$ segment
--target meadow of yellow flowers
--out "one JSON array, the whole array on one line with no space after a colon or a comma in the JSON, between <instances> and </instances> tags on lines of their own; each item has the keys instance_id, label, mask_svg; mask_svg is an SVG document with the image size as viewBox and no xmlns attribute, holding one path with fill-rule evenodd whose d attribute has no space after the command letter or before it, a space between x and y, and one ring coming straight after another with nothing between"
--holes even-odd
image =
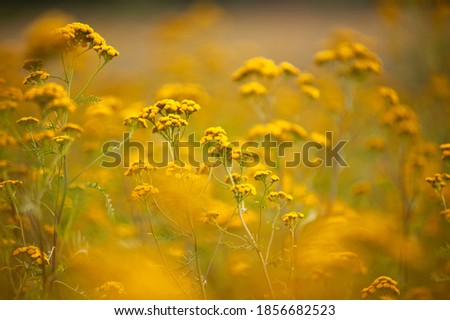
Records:
<instances>
[{"instance_id":1,"label":"meadow of yellow flowers","mask_svg":"<svg viewBox=\"0 0 450 320\"><path fill-rule=\"evenodd\" d=\"M101 35L109 28L93 19L81 21L66 12L44 12L21 26L24 36L16 43L0 43L0 299L450 299L450 192L447 184L450 179L450 4L444 0L422 1L380 1L368 7L387 31L368 36L351 29L333 29L308 60L281 59L265 55L250 41L228 39L225 29L233 27L233 14L213 2L198 2L159 18L155 14L146 39L116 47L113 31L106 39ZM114 68L121 58L142 61L147 47L152 49L147 62L134 74L127 73L127 67ZM315 47L296 38L289 46Z\"/></svg>"}]
</instances>

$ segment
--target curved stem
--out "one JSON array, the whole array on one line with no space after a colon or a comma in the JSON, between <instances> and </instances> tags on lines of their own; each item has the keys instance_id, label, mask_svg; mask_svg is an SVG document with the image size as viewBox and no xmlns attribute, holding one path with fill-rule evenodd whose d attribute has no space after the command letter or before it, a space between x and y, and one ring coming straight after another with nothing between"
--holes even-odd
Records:
<instances>
[{"instance_id":1,"label":"curved stem","mask_svg":"<svg viewBox=\"0 0 450 320\"><path fill-rule=\"evenodd\" d=\"M276 228L276 222L278 219L280 215L281 211L281 207L278 203L277 208L277 213L273 220L271 224L271 232L269 240L266 251L266 256L265 260L268 264L270 252L274 236Z\"/></svg>"}]
</instances>

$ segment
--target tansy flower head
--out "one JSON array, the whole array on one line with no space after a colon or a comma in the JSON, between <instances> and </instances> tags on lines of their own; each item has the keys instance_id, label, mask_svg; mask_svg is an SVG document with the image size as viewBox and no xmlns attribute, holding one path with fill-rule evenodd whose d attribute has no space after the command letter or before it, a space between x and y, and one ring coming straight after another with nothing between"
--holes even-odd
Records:
<instances>
[{"instance_id":1,"label":"tansy flower head","mask_svg":"<svg viewBox=\"0 0 450 320\"><path fill-rule=\"evenodd\" d=\"M245 97L254 96L261 96L266 94L267 90L267 89L264 85L259 82L255 81L254 81L243 84L239 89L240 94Z\"/></svg>"},{"instance_id":2,"label":"tansy flower head","mask_svg":"<svg viewBox=\"0 0 450 320\"><path fill-rule=\"evenodd\" d=\"M131 116L123 120L123 125L130 127L132 131L133 131L140 128L148 128L148 126L145 120L145 119L135 116Z\"/></svg>"},{"instance_id":3,"label":"tansy flower head","mask_svg":"<svg viewBox=\"0 0 450 320\"><path fill-rule=\"evenodd\" d=\"M144 200L148 198L149 196L158 194L159 190L155 187L152 185L145 183L135 187L131 194L132 199L138 200L136 199Z\"/></svg>"},{"instance_id":4,"label":"tansy flower head","mask_svg":"<svg viewBox=\"0 0 450 320\"><path fill-rule=\"evenodd\" d=\"M40 120L34 117L23 117L16 121L17 124L26 128L29 129L36 127L37 127L40 122Z\"/></svg>"},{"instance_id":5,"label":"tansy flower head","mask_svg":"<svg viewBox=\"0 0 450 320\"><path fill-rule=\"evenodd\" d=\"M74 123L67 123L66 125L61 128L61 133L69 135L71 137L79 137L83 132L84 131L82 127Z\"/></svg>"},{"instance_id":6,"label":"tansy flower head","mask_svg":"<svg viewBox=\"0 0 450 320\"><path fill-rule=\"evenodd\" d=\"M254 173L253 178L257 181L261 181L265 183L267 177L271 175L272 173L272 171L268 170L259 170Z\"/></svg>"},{"instance_id":7,"label":"tansy flower head","mask_svg":"<svg viewBox=\"0 0 450 320\"><path fill-rule=\"evenodd\" d=\"M43 70L35 70L37 71L33 71L28 74L23 81L23 84L26 85L32 85L36 84L40 85L44 83L50 76L50 75L47 71Z\"/></svg>"},{"instance_id":8,"label":"tansy flower head","mask_svg":"<svg viewBox=\"0 0 450 320\"><path fill-rule=\"evenodd\" d=\"M225 131L222 127L211 127L207 129L206 129L203 136L200 141L202 145L206 144L207 143L211 143L220 149L224 148L225 147L226 148L229 144L227 135Z\"/></svg>"},{"instance_id":9,"label":"tansy flower head","mask_svg":"<svg viewBox=\"0 0 450 320\"><path fill-rule=\"evenodd\" d=\"M290 76L297 76L300 72L300 70L289 62L284 61L279 64L279 67L284 74Z\"/></svg>"},{"instance_id":10,"label":"tansy flower head","mask_svg":"<svg viewBox=\"0 0 450 320\"><path fill-rule=\"evenodd\" d=\"M269 193L267 197L269 201L273 202L280 203L283 201L292 201L293 199L292 195L290 195L282 191L276 192L278 191L273 191Z\"/></svg>"},{"instance_id":11,"label":"tansy flower head","mask_svg":"<svg viewBox=\"0 0 450 320\"><path fill-rule=\"evenodd\" d=\"M313 100L318 100L320 97L320 90L314 86L310 85L302 85L301 88L302 93L306 95L308 97Z\"/></svg>"},{"instance_id":12,"label":"tansy flower head","mask_svg":"<svg viewBox=\"0 0 450 320\"><path fill-rule=\"evenodd\" d=\"M259 76L259 77L272 79L280 75L282 71L280 67L276 65L273 60L262 57L256 57L246 61L243 66L242 66L232 73L232 81L239 81L243 79L252 75Z\"/></svg>"},{"instance_id":13,"label":"tansy flower head","mask_svg":"<svg viewBox=\"0 0 450 320\"><path fill-rule=\"evenodd\" d=\"M379 93L383 99L387 102L388 105L395 105L399 103L399 98L397 92L393 89L389 87L383 86L382 85L379 89Z\"/></svg>"},{"instance_id":14,"label":"tansy flower head","mask_svg":"<svg viewBox=\"0 0 450 320\"><path fill-rule=\"evenodd\" d=\"M240 202L248 196L251 195L256 195L256 190L254 186L248 183L243 183L245 184L237 184L231 187L230 190L234 195L237 202Z\"/></svg>"},{"instance_id":15,"label":"tansy flower head","mask_svg":"<svg viewBox=\"0 0 450 320\"><path fill-rule=\"evenodd\" d=\"M73 141L73 140L74 139L67 135L61 135L57 136L54 136L56 137L52 138L53 141L61 146L65 146L66 145Z\"/></svg>"},{"instance_id":16,"label":"tansy flower head","mask_svg":"<svg viewBox=\"0 0 450 320\"><path fill-rule=\"evenodd\" d=\"M300 219L304 218L304 214L299 212L292 211L285 214L281 217L281 219L285 226L289 227L289 229L294 230Z\"/></svg>"},{"instance_id":17,"label":"tansy flower head","mask_svg":"<svg viewBox=\"0 0 450 320\"><path fill-rule=\"evenodd\" d=\"M176 179L184 179L193 182L199 181L199 177L196 171L189 165L184 165L178 164L174 162L169 162L168 166L165 172L166 176L172 176Z\"/></svg>"},{"instance_id":18,"label":"tansy flower head","mask_svg":"<svg viewBox=\"0 0 450 320\"><path fill-rule=\"evenodd\" d=\"M24 259L24 261L30 261L30 259L32 263L35 263L40 266L43 265L48 265L49 263L49 259L46 253L42 253L41 249L35 246L29 245L31 246L25 246L15 249L12 254L14 256Z\"/></svg>"},{"instance_id":19,"label":"tansy flower head","mask_svg":"<svg viewBox=\"0 0 450 320\"><path fill-rule=\"evenodd\" d=\"M299 85L312 85L314 82L314 77L311 73L305 72L303 72L299 74L296 80Z\"/></svg>"},{"instance_id":20,"label":"tansy flower head","mask_svg":"<svg viewBox=\"0 0 450 320\"><path fill-rule=\"evenodd\" d=\"M396 298L401 294L397 286L399 284L391 278L386 276L380 276L372 282L372 283L369 287L365 288L361 291L361 295L363 299L367 299L376 296L382 299L391 299Z\"/></svg>"},{"instance_id":21,"label":"tansy flower head","mask_svg":"<svg viewBox=\"0 0 450 320\"><path fill-rule=\"evenodd\" d=\"M129 168L125 171L124 175L129 177L134 175L139 174L144 171L147 172L151 172L157 169L157 168L149 164L139 160L132 163Z\"/></svg>"},{"instance_id":22,"label":"tansy flower head","mask_svg":"<svg viewBox=\"0 0 450 320\"><path fill-rule=\"evenodd\" d=\"M445 143L447 144L442 144L441 143L440 148L442 152L442 160L447 161L449 161L450 159L450 143Z\"/></svg>"}]
</instances>

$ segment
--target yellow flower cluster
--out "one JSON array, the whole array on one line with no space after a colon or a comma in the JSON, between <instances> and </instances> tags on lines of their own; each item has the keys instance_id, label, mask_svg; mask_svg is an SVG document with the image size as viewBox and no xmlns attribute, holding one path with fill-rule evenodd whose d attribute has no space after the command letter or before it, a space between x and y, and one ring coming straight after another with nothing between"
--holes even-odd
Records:
<instances>
[{"instance_id":1,"label":"yellow flower cluster","mask_svg":"<svg viewBox=\"0 0 450 320\"><path fill-rule=\"evenodd\" d=\"M311 73L305 72L301 72L298 76L296 80L297 83L300 87L301 92L313 100L318 100L320 96L320 90L315 86L314 85L314 77Z\"/></svg>"},{"instance_id":2,"label":"yellow flower cluster","mask_svg":"<svg viewBox=\"0 0 450 320\"><path fill-rule=\"evenodd\" d=\"M268 170L258 170L253 174L253 178L258 181L261 181L265 183L266 179L270 176L271 183L273 183L278 181L281 179L276 175L272 175L272 171Z\"/></svg>"},{"instance_id":3,"label":"yellow flower cluster","mask_svg":"<svg viewBox=\"0 0 450 320\"><path fill-rule=\"evenodd\" d=\"M135 187L131 194L132 199L144 199L144 200L149 196L154 195L159 193L158 189L152 185L145 183L144 184L138 185Z\"/></svg>"},{"instance_id":4,"label":"yellow flower cluster","mask_svg":"<svg viewBox=\"0 0 450 320\"><path fill-rule=\"evenodd\" d=\"M361 295L363 299L367 299L371 297L376 293L378 293L380 298L385 299L389 299L396 298L401 294L397 286L399 284L391 278L386 276L381 276L376 279L373 282L369 287L365 288L361 291Z\"/></svg>"},{"instance_id":5,"label":"yellow flower cluster","mask_svg":"<svg viewBox=\"0 0 450 320\"><path fill-rule=\"evenodd\" d=\"M419 133L419 123L416 115L414 111L407 106L402 104L398 104L389 108L382 114L381 121L382 124L392 129L394 133L401 136L416 137Z\"/></svg>"},{"instance_id":6,"label":"yellow flower cluster","mask_svg":"<svg viewBox=\"0 0 450 320\"><path fill-rule=\"evenodd\" d=\"M442 144L441 143L440 148L442 152L442 160L450 160L450 143L445 143L447 144Z\"/></svg>"},{"instance_id":7,"label":"yellow flower cluster","mask_svg":"<svg viewBox=\"0 0 450 320\"><path fill-rule=\"evenodd\" d=\"M262 57L255 57L248 60L232 74L232 81L239 81L252 75L257 76L264 78L272 79L280 75L283 71L273 60Z\"/></svg>"},{"instance_id":8,"label":"yellow flower cluster","mask_svg":"<svg viewBox=\"0 0 450 320\"><path fill-rule=\"evenodd\" d=\"M53 31L53 35L55 36L59 43L65 50L70 51L74 50L78 47L89 47L96 51L98 55L102 57L106 60L109 60L119 55L119 52L114 47L107 45L105 39L96 32L89 25L78 22L68 23L65 27L58 28Z\"/></svg>"},{"instance_id":9,"label":"yellow flower cluster","mask_svg":"<svg viewBox=\"0 0 450 320\"><path fill-rule=\"evenodd\" d=\"M73 112L76 107L74 102L68 97L66 92L64 88L60 85L55 83L47 83L43 85L31 87L25 94L25 100L34 102L38 103L41 108L46 112L59 110Z\"/></svg>"},{"instance_id":10,"label":"yellow flower cluster","mask_svg":"<svg viewBox=\"0 0 450 320\"><path fill-rule=\"evenodd\" d=\"M387 105L395 105L399 104L399 97L397 92L393 89L389 87L383 86L382 85L379 89L379 93L380 95L384 100Z\"/></svg>"},{"instance_id":11,"label":"yellow flower cluster","mask_svg":"<svg viewBox=\"0 0 450 320\"><path fill-rule=\"evenodd\" d=\"M18 188L16 187L23 184L22 181L18 180L5 180L0 182L0 190L6 187L7 186L13 187L14 188Z\"/></svg>"},{"instance_id":12,"label":"yellow flower cluster","mask_svg":"<svg viewBox=\"0 0 450 320\"><path fill-rule=\"evenodd\" d=\"M247 179L247 177L237 173L232 173L231 176L232 179L234 184L240 184L246 181ZM225 183L231 184L231 180L229 176L226 176L225 181Z\"/></svg>"},{"instance_id":13,"label":"yellow flower cluster","mask_svg":"<svg viewBox=\"0 0 450 320\"><path fill-rule=\"evenodd\" d=\"M98 289L100 292L104 293L107 298L116 298L116 297L125 295L125 289L122 283L121 282L113 281L108 281L100 286Z\"/></svg>"},{"instance_id":14,"label":"yellow flower cluster","mask_svg":"<svg viewBox=\"0 0 450 320\"><path fill-rule=\"evenodd\" d=\"M326 50L320 51L315 55L315 63L320 66L325 65L331 65L336 67L338 74L342 76L361 76L371 74L381 74L381 62L379 58L366 47L363 44L345 41L337 44L334 48Z\"/></svg>"},{"instance_id":15,"label":"yellow flower cluster","mask_svg":"<svg viewBox=\"0 0 450 320\"><path fill-rule=\"evenodd\" d=\"M165 173L168 176L172 176L176 179L186 179L186 180L194 182L199 180L199 176L198 175L195 171L192 166L188 165L180 165L173 162L169 162L167 167Z\"/></svg>"},{"instance_id":16,"label":"yellow flower cluster","mask_svg":"<svg viewBox=\"0 0 450 320\"><path fill-rule=\"evenodd\" d=\"M149 164L142 161L134 161L130 166L125 172L124 175L129 177L135 175L140 174L142 171L151 172L155 170L156 170L156 168Z\"/></svg>"},{"instance_id":17,"label":"yellow flower cluster","mask_svg":"<svg viewBox=\"0 0 450 320\"><path fill-rule=\"evenodd\" d=\"M435 177L428 177L426 178L426 182L428 182L436 192L441 193L443 188L446 186L447 181L449 181L450 179L450 174L444 173L437 173L433 176Z\"/></svg>"},{"instance_id":18,"label":"yellow flower cluster","mask_svg":"<svg viewBox=\"0 0 450 320\"><path fill-rule=\"evenodd\" d=\"M123 122L123 125L130 127L133 131L134 130L141 128L148 128L148 126L145 120L145 119L137 117L138 116L132 116L125 118Z\"/></svg>"},{"instance_id":19,"label":"yellow flower cluster","mask_svg":"<svg viewBox=\"0 0 450 320\"><path fill-rule=\"evenodd\" d=\"M230 190L234 195L234 196L238 202L240 202L245 198L250 195L256 195L256 190L254 186L248 183L245 183L241 184L237 184L231 187Z\"/></svg>"},{"instance_id":20,"label":"yellow flower cluster","mask_svg":"<svg viewBox=\"0 0 450 320\"><path fill-rule=\"evenodd\" d=\"M248 131L247 138L251 140L259 138L264 136L271 133L271 136L279 141L291 141L295 138L305 139L309 136L307 132L301 125L285 120L275 120L265 124L258 124L254 126Z\"/></svg>"},{"instance_id":21,"label":"yellow flower cluster","mask_svg":"<svg viewBox=\"0 0 450 320\"><path fill-rule=\"evenodd\" d=\"M15 256L27 255L36 263L41 266L47 264L49 264L49 259L46 253L41 251L41 249L35 246L29 245L31 246L25 246L15 249L12 255Z\"/></svg>"},{"instance_id":22,"label":"yellow flower cluster","mask_svg":"<svg viewBox=\"0 0 450 320\"><path fill-rule=\"evenodd\" d=\"M53 137L52 140L61 146L64 146L73 141L73 140L74 139L67 135L60 135Z\"/></svg>"},{"instance_id":23,"label":"yellow flower cluster","mask_svg":"<svg viewBox=\"0 0 450 320\"><path fill-rule=\"evenodd\" d=\"M240 94L245 97L256 96L262 96L266 94L267 92L267 88L261 83L256 81L252 81L242 85L239 89Z\"/></svg>"},{"instance_id":24,"label":"yellow flower cluster","mask_svg":"<svg viewBox=\"0 0 450 320\"><path fill-rule=\"evenodd\" d=\"M40 120L34 117L22 117L16 121L17 124L26 128L30 128L29 129L36 126L40 123Z\"/></svg>"},{"instance_id":25,"label":"yellow flower cluster","mask_svg":"<svg viewBox=\"0 0 450 320\"><path fill-rule=\"evenodd\" d=\"M153 132L164 131L170 128L179 128L183 126L187 126L188 124L187 120L191 114L200 110L202 108L194 101L185 99L180 102L172 99L164 99L156 102L154 105L144 108L139 118L149 120L153 125ZM185 120L180 116L184 114Z\"/></svg>"},{"instance_id":26,"label":"yellow flower cluster","mask_svg":"<svg viewBox=\"0 0 450 320\"><path fill-rule=\"evenodd\" d=\"M68 135L71 137L78 137L83 133L84 129L80 126L74 123L67 123L66 125L61 128L61 133L63 133Z\"/></svg>"},{"instance_id":27,"label":"yellow flower cluster","mask_svg":"<svg viewBox=\"0 0 450 320\"><path fill-rule=\"evenodd\" d=\"M293 196L286 193L282 191L271 191L268 195L267 197L269 201L273 202L277 202L279 203L282 201L291 201L293 200Z\"/></svg>"},{"instance_id":28,"label":"yellow flower cluster","mask_svg":"<svg viewBox=\"0 0 450 320\"><path fill-rule=\"evenodd\" d=\"M35 70L37 71L33 71L28 74L23 81L23 84L26 85L41 84L50 77L50 75L47 71L43 70Z\"/></svg>"},{"instance_id":29,"label":"yellow flower cluster","mask_svg":"<svg viewBox=\"0 0 450 320\"><path fill-rule=\"evenodd\" d=\"M281 219L285 226L289 227L290 229L294 229L298 222L301 218L304 218L304 214L299 212L292 211L285 214L281 217Z\"/></svg>"},{"instance_id":30,"label":"yellow flower cluster","mask_svg":"<svg viewBox=\"0 0 450 320\"><path fill-rule=\"evenodd\" d=\"M202 145L211 142L215 144L215 146L213 146L219 150L222 150L223 148L227 148L229 144L228 138L226 132L222 127L218 126L219 127L209 127L209 128L205 130L204 135L201 139L200 141Z\"/></svg>"}]
</instances>

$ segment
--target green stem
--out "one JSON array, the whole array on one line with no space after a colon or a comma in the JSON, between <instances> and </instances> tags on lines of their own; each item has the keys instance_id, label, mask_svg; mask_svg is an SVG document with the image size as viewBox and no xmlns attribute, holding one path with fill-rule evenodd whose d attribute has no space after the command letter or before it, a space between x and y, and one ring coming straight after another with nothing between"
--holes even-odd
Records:
<instances>
[{"instance_id":1,"label":"green stem","mask_svg":"<svg viewBox=\"0 0 450 320\"><path fill-rule=\"evenodd\" d=\"M273 241L276 228L276 223L281 213L281 207L279 203L277 206L277 211L276 215L272 221L271 226L271 233L269 239L269 240L266 251L266 256L265 260L268 264L270 252Z\"/></svg>"},{"instance_id":2,"label":"green stem","mask_svg":"<svg viewBox=\"0 0 450 320\"><path fill-rule=\"evenodd\" d=\"M76 96L74 99L75 102L76 100L76 103L81 96L87 89L89 87L96 76L102 69L107 63L109 61L106 61L98 67L96 71L92 74L90 78L85 85L81 90Z\"/></svg>"},{"instance_id":3,"label":"green stem","mask_svg":"<svg viewBox=\"0 0 450 320\"><path fill-rule=\"evenodd\" d=\"M151 212L146 199L144 202L146 210L151 234L155 243L158 253L163 264L165 268L171 277L177 284L186 296L190 299L191 299L190 295L187 292L176 277L174 275L170 269L165 259L163 254L157 237L154 231L154 229L151 217Z\"/></svg>"}]
</instances>

